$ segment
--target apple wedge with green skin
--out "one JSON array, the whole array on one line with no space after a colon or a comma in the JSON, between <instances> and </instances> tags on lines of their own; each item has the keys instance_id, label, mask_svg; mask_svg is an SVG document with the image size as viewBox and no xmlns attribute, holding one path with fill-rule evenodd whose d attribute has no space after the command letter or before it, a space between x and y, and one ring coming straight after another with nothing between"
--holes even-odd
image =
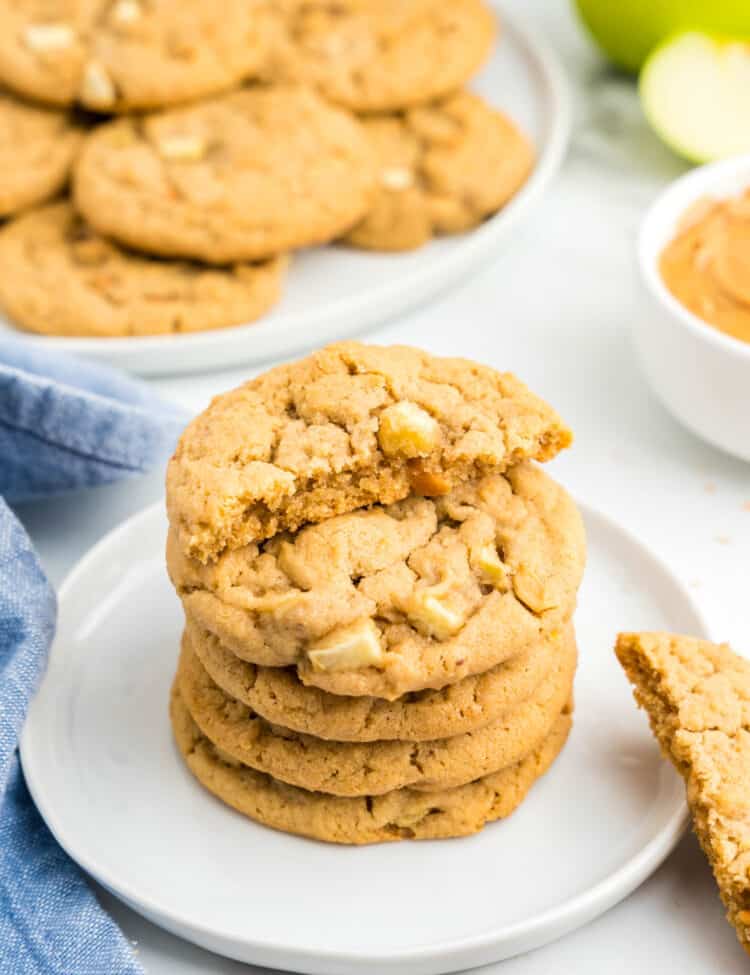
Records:
<instances>
[{"instance_id":1,"label":"apple wedge with green skin","mask_svg":"<svg viewBox=\"0 0 750 975\"><path fill-rule=\"evenodd\" d=\"M717 36L691 31L673 37L658 47L646 61L639 78L639 88L642 107L651 126L664 142L677 153L691 161L700 163L750 151L750 41Z\"/></svg>"}]
</instances>

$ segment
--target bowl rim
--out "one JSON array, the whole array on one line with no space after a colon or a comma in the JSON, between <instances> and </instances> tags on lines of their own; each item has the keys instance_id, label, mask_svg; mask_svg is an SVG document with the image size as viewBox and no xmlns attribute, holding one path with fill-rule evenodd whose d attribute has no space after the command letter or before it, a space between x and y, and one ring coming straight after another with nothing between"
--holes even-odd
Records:
<instances>
[{"instance_id":1,"label":"bowl rim","mask_svg":"<svg viewBox=\"0 0 750 975\"><path fill-rule=\"evenodd\" d=\"M698 339L738 358L750 361L750 343L724 333L685 307L667 288L658 269L658 261L663 245L657 248L653 240L666 216L673 223L687 210L691 203L706 195L712 195L712 186L729 174L746 174L748 190L750 187L750 152L712 162L693 168L668 184L650 205L641 222L637 244L637 254L641 277L652 296L683 326ZM713 189L717 199L728 199L732 194Z\"/></svg>"}]
</instances>

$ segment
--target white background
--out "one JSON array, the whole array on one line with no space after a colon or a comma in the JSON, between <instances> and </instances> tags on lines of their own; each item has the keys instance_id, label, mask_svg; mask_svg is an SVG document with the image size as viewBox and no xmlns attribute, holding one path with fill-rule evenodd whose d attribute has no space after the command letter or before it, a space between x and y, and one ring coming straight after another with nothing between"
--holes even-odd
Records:
<instances>
[{"instance_id":1,"label":"white background","mask_svg":"<svg viewBox=\"0 0 750 975\"><path fill-rule=\"evenodd\" d=\"M704 445L677 425L653 399L638 370L628 337L634 316L649 314L634 268L635 236L644 209L661 188L684 168L654 137L643 122L633 82L608 71L579 30L565 0L505 0L519 15L536 22L563 59L575 92L574 142L562 173L517 240L495 262L438 303L367 336L373 341L414 343L437 353L466 355L515 372L557 407L577 433L575 448L553 464L554 472L572 491L619 520L661 553L700 601L716 632L741 650L750 647L747 558L750 547L750 468ZM587 927L543 949L483 970L511 975L619 972L740 973L748 963L725 920L708 868L692 837L686 837L667 863L629 899ZM162 471L143 479L20 510L53 580L58 583L73 562L107 529L162 494ZM233 973L260 971L209 955L158 930L103 894L151 975L202 972ZM193 410L202 408L209 396L246 378L246 369L207 376L161 381L155 385Z\"/></svg>"}]
</instances>

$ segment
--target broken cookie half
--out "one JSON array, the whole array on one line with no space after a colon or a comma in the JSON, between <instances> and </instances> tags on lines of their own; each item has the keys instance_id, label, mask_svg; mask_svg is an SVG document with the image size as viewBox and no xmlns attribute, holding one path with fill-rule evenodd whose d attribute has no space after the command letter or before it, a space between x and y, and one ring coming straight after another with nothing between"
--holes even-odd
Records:
<instances>
[{"instance_id":1,"label":"broken cookie half","mask_svg":"<svg viewBox=\"0 0 750 975\"><path fill-rule=\"evenodd\" d=\"M408 347L377 347L348 342L328 347L296 363L280 366L221 396L187 428L170 463L167 478L167 501L170 520L185 554L206 563L214 560L223 552L375 503L388 504L414 494L440 497L460 483L491 472L502 472L523 460L547 461L571 443L572 435L556 413L512 375L456 358L438 358Z\"/></svg>"},{"instance_id":2,"label":"broken cookie half","mask_svg":"<svg viewBox=\"0 0 750 975\"><path fill-rule=\"evenodd\" d=\"M742 946L750 953L750 664L725 645L716 645L707 641L664 633L620 633L615 652L634 688L635 699L648 713L651 727L664 752L684 778L694 829L712 867L730 923L734 926Z\"/></svg>"}]
</instances>

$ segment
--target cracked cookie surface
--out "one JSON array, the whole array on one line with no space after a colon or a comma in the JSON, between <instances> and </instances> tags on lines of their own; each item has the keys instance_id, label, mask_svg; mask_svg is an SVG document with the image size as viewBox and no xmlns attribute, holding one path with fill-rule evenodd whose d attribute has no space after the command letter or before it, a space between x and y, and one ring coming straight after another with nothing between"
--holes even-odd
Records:
<instances>
[{"instance_id":1,"label":"cracked cookie surface","mask_svg":"<svg viewBox=\"0 0 750 975\"><path fill-rule=\"evenodd\" d=\"M6 217L45 201L61 190L68 181L75 157L80 147L84 131L68 113L44 108L23 101L10 94L0 91L0 217Z\"/></svg>"},{"instance_id":2,"label":"cracked cookie surface","mask_svg":"<svg viewBox=\"0 0 750 975\"><path fill-rule=\"evenodd\" d=\"M712 867L723 902L743 948L750 953L750 662L733 653L728 646L666 633L627 633L618 635L616 654L634 688L635 701L646 710L654 733L666 755L685 779L687 796L696 835Z\"/></svg>"},{"instance_id":3,"label":"cracked cookie surface","mask_svg":"<svg viewBox=\"0 0 750 975\"><path fill-rule=\"evenodd\" d=\"M345 697L303 685L290 668L259 667L242 660L226 648L210 633L188 623L183 639L200 660L210 676L225 693L246 705L268 721L315 737L337 741L362 741L395 740L422 741L452 736L480 729L532 696L559 655L575 641L572 625L546 635L539 643L486 672L439 690L418 692L392 702L372 697Z\"/></svg>"},{"instance_id":4,"label":"cracked cookie surface","mask_svg":"<svg viewBox=\"0 0 750 975\"><path fill-rule=\"evenodd\" d=\"M75 206L95 229L129 247L159 256L188 258L216 264L264 259L292 249L323 243L343 234L367 211L375 190L372 150L359 122L307 89L284 85L245 89L194 105L134 118L120 119L100 126L86 139L74 172Z\"/></svg>"},{"instance_id":5,"label":"cracked cookie surface","mask_svg":"<svg viewBox=\"0 0 750 975\"><path fill-rule=\"evenodd\" d=\"M524 463L501 475L490 475L458 485L450 494L434 499L411 497L390 506L363 509L307 526L294 535L282 534L262 544L231 551L207 566L183 556L174 530L168 538L167 565L189 620L209 632L238 657L263 666L295 666L301 682L336 694L394 699L406 693L445 686L486 671L539 642L543 634L560 628L572 615L585 561L585 536L579 512L566 492L533 464Z\"/></svg>"},{"instance_id":6,"label":"cracked cookie surface","mask_svg":"<svg viewBox=\"0 0 750 975\"><path fill-rule=\"evenodd\" d=\"M460 92L443 100L396 114L364 118L363 123L378 162L378 190L373 206L364 219L346 236L346 241L356 246L375 250L396 251L418 248L435 235L462 233L476 226L507 203L527 179L533 164L533 148L513 121L471 92Z\"/></svg>"},{"instance_id":7,"label":"cracked cookie surface","mask_svg":"<svg viewBox=\"0 0 750 975\"><path fill-rule=\"evenodd\" d=\"M18 217L0 230L0 259L4 272L0 280L0 304L10 319L25 330L52 335L112 337L189 332L249 323L260 316L278 300L287 262L284 257L226 268L211 268L186 262L155 260L125 250L97 234L78 217L68 202L49 205Z\"/></svg>"},{"instance_id":8,"label":"cracked cookie surface","mask_svg":"<svg viewBox=\"0 0 750 975\"><path fill-rule=\"evenodd\" d=\"M167 469L167 508L181 550L204 563L217 558L222 552L377 502L389 504L412 493L445 494L461 481L495 470L503 470L524 459L548 460L570 444L572 435L555 412L512 375L459 358L439 358L405 346L382 347L346 342L325 348L304 359L274 369L217 398L187 428Z\"/></svg>"},{"instance_id":9,"label":"cracked cookie surface","mask_svg":"<svg viewBox=\"0 0 750 975\"><path fill-rule=\"evenodd\" d=\"M217 93L259 73L270 51L273 23L263 0L224 0L220 5L199 0L0 0L0 79L20 93L45 102L66 105L77 102L94 111L112 112L161 107Z\"/></svg>"},{"instance_id":10,"label":"cracked cookie surface","mask_svg":"<svg viewBox=\"0 0 750 975\"><path fill-rule=\"evenodd\" d=\"M564 746L572 721L569 708L558 717L546 739L517 764L452 790L422 792L407 788L373 797L336 797L287 785L237 762L215 748L194 723L175 685L170 708L173 731L178 748L192 773L207 790L241 813L262 824L279 830L329 842L348 844L361 844L409 839L438 839L473 834L488 823L508 816L523 800L534 782L546 772Z\"/></svg>"},{"instance_id":11,"label":"cracked cookie surface","mask_svg":"<svg viewBox=\"0 0 750 975\"><path fill-rule=\"evenodd\" d=\"M253 710L225 694L212 680L196 656L183 646L177 676L181 697L201 732L216 746L238 761L291 785L340 796L377 795L407 786L420 790L456 787L520 761L547 736L571 695L577 657L572 647L561 653L533 697L484 728L453 737L423 742L382 741L372 742L332 742L294 732L261 719Z\"/></svg>"},{"instance_id":12,"label":"cracked cookie surface","mask_svg":"<svg viewBox=\"0 0 750 975\"><path fill-rule=\"evenodd\" d=\"M459 89L482 65L489 53L497 31L495 16L481 0L430 0L406 0L400 4L370 0L311 0L286 0L276 6L282 26L267 69L273 79L294 81L316 86L328 99L359 113L395 110L428 101Z\"/></svg>"}]
</instances>

